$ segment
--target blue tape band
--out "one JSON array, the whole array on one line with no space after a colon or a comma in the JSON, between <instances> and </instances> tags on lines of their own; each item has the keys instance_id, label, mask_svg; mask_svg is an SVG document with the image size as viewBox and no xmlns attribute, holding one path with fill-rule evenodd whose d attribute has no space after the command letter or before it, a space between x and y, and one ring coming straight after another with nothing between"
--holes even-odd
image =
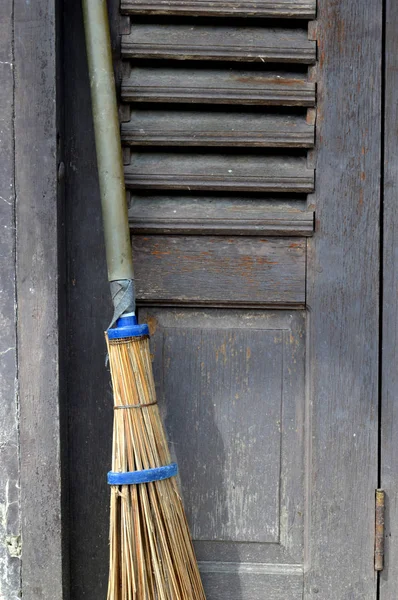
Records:
<instances>
[{"instance_id":1,"label":"blue tape band","mask_svg":"<svg viewBox=\"0 0 398 600\"><path fill-rule=\"evenodd\" d=\"M149 329L147 324L138 324L135 315L122 315L117 321L115 327L112 327L107 330L108 338L111 340L116 339L120 339L130 337L138 337L145 336L149 335Z\"/></svg>"},{"instance_id":2,"label":"blue tape band","mask_svg":"<svg viewBox=\"0 0 398 600\"><path fill-rule=\"evenodd\" d=\"M123 473L111 472L108 473L108 484L117 486L120 485L130 485L146 483L167 479L177 475L178 471L178 467L176 463L171 463L170 465L150 469L130 472L121 472Z\"/></svg>"}]
</instances>

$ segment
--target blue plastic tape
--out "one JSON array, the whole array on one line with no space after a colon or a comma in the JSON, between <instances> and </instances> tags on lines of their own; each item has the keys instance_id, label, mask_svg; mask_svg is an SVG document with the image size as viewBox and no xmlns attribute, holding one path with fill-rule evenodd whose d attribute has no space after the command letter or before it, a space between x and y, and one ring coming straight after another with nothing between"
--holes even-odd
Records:
<instances>
[{"instance_id":1,"label":"blue plastic tape","mask_svg":"<svg viewBox=\"0 0 398 600\"><path fill-rule=\"evenodd\" d=\"M149 330L148 325L144 324L138 324L137 319L135 315L122 315L117 321L115 327L112 327L107 330L108 338L111 339L118 339L130 337L137 337L142 336L149 335Z\"/></svg>"},{"instance_id":2,"label":"blue plastic tape","mask_svg":"<svg viewBox=\"0 0 398 600\"><path fill-rule=\"evenodd\" d=\"M120 473L114 472L108 472L108 484L117 486L120 485L130 485L146 483L167 479L177 475L178 471L178 467L176 463L172 463L166 466L137 471Z\"/></svg>"}]
</instances>

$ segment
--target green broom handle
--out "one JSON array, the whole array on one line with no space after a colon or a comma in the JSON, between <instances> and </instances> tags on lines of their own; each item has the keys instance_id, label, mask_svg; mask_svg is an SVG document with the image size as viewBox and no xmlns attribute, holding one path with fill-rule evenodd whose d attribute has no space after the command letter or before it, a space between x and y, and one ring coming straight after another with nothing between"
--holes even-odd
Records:
<instances>
[{"instance_id":1,"label":"green broom handle","mask_svg":"<svg viewBox=\"0 0 398 600\"><path fill-rule=\"evenodd\" d=\"M126 280L133 279L133 266L124 178L123 164L115 86L107 5L106 0L82 0L90 81L95 138L104 230L109 281Z\"/></svg>"}]
</instances>

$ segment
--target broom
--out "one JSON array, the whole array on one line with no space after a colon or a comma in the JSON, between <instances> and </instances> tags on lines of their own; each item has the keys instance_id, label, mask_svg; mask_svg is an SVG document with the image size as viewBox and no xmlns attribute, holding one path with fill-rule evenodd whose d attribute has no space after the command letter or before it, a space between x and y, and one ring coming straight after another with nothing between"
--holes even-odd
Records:
<instances>
[{"instance_id":1,"label":"broom","mask_svg":"<svg viewBox=\"0 0 398 600\"><path fill-rule=\"evenodd\" d=\"M149 331L147 325L138 325L135 315L134 281L121 149L106 0L82 0L92 99L94 124L108 271L114 308L112 323L106 335L114 398L114 421L112 471L107 475L111 489L110 528L110 558L108 600L206 600L200 577L181 498L176 484L177 465L172 463L156 400L149 346Z\"/></svg>"}]
</instances>

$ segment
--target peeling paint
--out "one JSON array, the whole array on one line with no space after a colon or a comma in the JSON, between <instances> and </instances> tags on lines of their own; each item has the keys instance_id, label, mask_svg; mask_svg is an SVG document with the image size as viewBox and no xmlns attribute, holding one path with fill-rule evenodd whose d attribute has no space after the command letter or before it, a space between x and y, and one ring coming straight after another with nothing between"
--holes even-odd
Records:
<instances>
[{"instance_id":1,"label":"peeling paint","mask_svg":"<svg viewBox=\"0 0 398 600\"><path fill-rule=\"evenodd\" d=\"M14 536L16 535L7 535L5 539L5 541L6 547L11 558L20 558L22 553L22 546L21 537L20 535Z\"/></svg>"}]
</instances>

